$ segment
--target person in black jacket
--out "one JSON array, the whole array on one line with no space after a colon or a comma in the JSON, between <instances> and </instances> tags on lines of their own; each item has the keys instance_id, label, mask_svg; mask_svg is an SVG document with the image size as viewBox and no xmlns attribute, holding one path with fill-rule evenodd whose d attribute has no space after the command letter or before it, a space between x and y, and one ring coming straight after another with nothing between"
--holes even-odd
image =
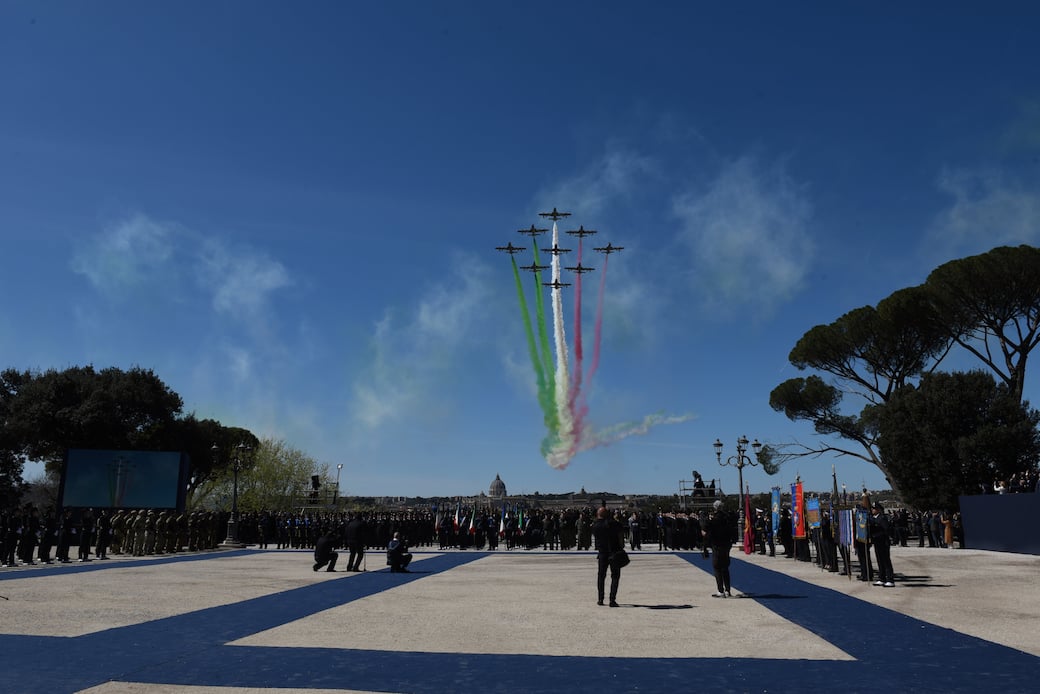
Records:
<instances>
[{"instance_id":1,"label":"person in black jacket","mask_svg":"<svg viewBox=\"0 0 1040 694\"><path fill-rule=\"evenodd\" d=\"M873 544L878 565L878 580L872 585L887 587L894 587L894 572L890 556L890 522L880 503L874 503L872 511L872 515L869 522L869 528L871 543Z\"/></svg>"},{"instance_id":2,"label":"person in black jacket","mask_svg":"<svg viewBox=\"0 0 1040 694\"><path fill-rule=\"evenodd\" d=\"M596 517L591 529L597 552L597 563L598 567L597 576L598 605L604 605L606 572L609 566L611 577L609 600L610 607L618 607L616 600L620 577L621 568L610 560L613 554L623 548L621 537L622 533L620 525L616 520L611 517L606 507L602 506L597 510Z\"/></svg>"},{"instance_id":3,"label":"person in black jacket","mask_svg":"<svg viewBox=\"0 0 1040 694\"><path fill-rule=\"evenodd\" d=\"M736 540L736 520L722 508L722 500L716 500L713 505L714 512L708 522L704 533L706 543L712 547L712 563L717 586L717 592L713 593L712 597L723 598L732 597L730 574L730 551L733 544Z\"/></svg>"},{"instance_id":4,"label":"person in black jacket","mask_svg":"<svg viewBox=\"0 0 1040 694\"><path fill-rule=\"evenodd\" d=\"M345 527L345 537L346 545L349 550L348 564L347 571L354 572L359 572L364 553L365 546L364 541L366 529L366 523L364 519L361 515L357 514L351 517Z\"/></svg>"},{"instance_id":5,"label":"person in black jacket","mask_svg":"<svg viewBox=\"0 0 1040 694\"><path fill-rule=\"evenodd\" d=\"M408 573L410 572L407 567L412 559L412 555L408 550L407 544L401 536L400 532L394 532L393 538L388 544L386 552L387 554L387 563L390 567L390 572L401 572Z\"/></svg>"},{"instance_id":6,"label":"person in black jacket","mask_svg":"<svg viewBox=\"0 0 1040 694\"><path fill-rule=\"evenodd\" d=\"M327 564L328 565L327 572L335 572L335 566L338 558L338 554L335 550L337 546L337 539L335 535L328 533L321 536L317 541L315 546L313 571L318 571Z\"/></svg>"}]
</instances>

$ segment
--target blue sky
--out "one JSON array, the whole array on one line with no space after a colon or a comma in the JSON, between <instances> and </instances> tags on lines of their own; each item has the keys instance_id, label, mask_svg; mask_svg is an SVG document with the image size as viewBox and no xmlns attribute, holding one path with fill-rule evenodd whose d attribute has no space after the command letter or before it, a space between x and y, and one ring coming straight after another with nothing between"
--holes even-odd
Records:
<instances>
[{"instance_id":1,"label":"blue sky","mask_svg":"<svg viewBox=\"0 0 1040 694\"><path fill-rule=\"evenodd\" d=\"M0 306L0 362L5 367L44 369L83 365L151 368L184 399L186 411L284 440L336 469L346 494L473 494L500 474L511 493L589 490L673 494L694 468L735 493L737 471L716 465L711 442L720 437L729 456L739 435L770 442L814 439L810 426L790 422L767 404L771 389L797 373L786 357L804 331L922 280L941 262L1007 244L1040 243L1040 19L1032 4L902 3L837 8L833 3L422 2L6 3L0 9L0 246L6 291ZM657 414L684 419L577 455L561 471L539 455L545 432L509 259L494 247L529 240L515 233L554 205L606 241L626 248L608 259L599 368L586 389L590 423L599 429ZM848 487L885 487L878 471L851 458L792 462L774 477L746 468L745 480L756 493L801 476L809 488L829 488L832 462ZM582 302L588 341L595 309L591 279ZM1037 400L1034 373L1025 396ZM568 316L574 291L562 290Z\"/></svg>"}]
</instances>

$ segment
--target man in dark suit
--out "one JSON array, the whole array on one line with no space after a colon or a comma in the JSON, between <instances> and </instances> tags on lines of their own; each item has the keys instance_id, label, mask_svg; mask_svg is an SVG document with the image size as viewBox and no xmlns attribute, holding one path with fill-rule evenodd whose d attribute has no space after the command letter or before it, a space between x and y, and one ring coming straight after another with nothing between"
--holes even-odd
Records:
<instances>
[{"instance_id":1,"label":"man in dark suit","mask_svg":"<svg viewBox=\"0 0 1040 694\"><path fill-rule=\"evenodd\" d=\"M361 570L361 563L364 556L366 523L363 517L359 514L353 514L345 527L345 537L346 545L349 550L348 564L347 571L353 572L357 572Z\"/></svg>"},{"instance_id":2,"label":"man in dark suit","mask_svg":"<svg viewBox=\"0 0 1040 694\"><path fill-rule=\"evenodd\" d=\"M621 536L622 531L619 523L611 517L608 510L605 506L601 506L596 513L596 519L593 523L591 529L597 553L597 585L598 597L597 604L602 606L604 602L605 590L605 579L608 567L611 574L611 581L609 595L609 607L618 607L616 600L620 577L621 568L610 560L613 554L623 548Z\"/></svg>"},{"instance_id":3,"label":"man in dark suit","mask_svg":"<svg viewBox=\"0 0 1040 694\"><path fill-rule=\"evenodd\" d=\"M713 504L713 513L704 532L706 544L712 548L712 563L717 586L717 592L712 594L713 597L723 598L732 597L730 577L730 551L736 539L736 519L723 509L721 500L716 500Z\"/></svg>"},{"instance_id":4,"label":"man in dark suit","mask_svg":"<svg viewBox=\"0 0 1040 694\"><path fill-rule=\"evenodd\" d=\"M878 580L872 585L887 587L894 587L894 572L890 556L890 525L889 520L880 503L874 503L872 510L872 515L869 522L870 539L873 544L878 565Z\"/></svg>"},{"instance_id":5,"label":"man in dark suit","mask_svg":"<svg viewBox=\"0 0 1040 694\"><path fill-rule=\"evenodd\" d=\"M338 554L335 550L337 546L337 537L330 533L320 536L315 545L313 571L317 572L324 566L328 565L327 572L334 572L336 563L338 558Z\"/></svg>"}]
</instances>

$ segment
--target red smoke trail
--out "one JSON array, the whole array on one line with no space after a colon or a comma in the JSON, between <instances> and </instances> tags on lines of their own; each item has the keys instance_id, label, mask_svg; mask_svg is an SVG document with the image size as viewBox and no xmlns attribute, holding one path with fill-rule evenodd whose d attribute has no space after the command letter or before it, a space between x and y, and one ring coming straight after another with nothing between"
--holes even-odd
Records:
<instances>
[{"instance_id":1,"label":"red smoke trail","mask_svg":"<svg viewBox=\"0 0 1040 694\"><path fill-rule=\"evenodd\" d=\"M582 273L576 273L575 290L574 346L575 352L575 365L572 378L572 386L568 400L568 407L574 424L573 428L574 434L571 446L571 456L575 453L583 437L585 425L584 416L587 411L587 407L576 407L582 386L583 354L582 329L582 314L581 310L582 298ZM581 267L583 242L579 236L577 258L577 265Z\"/></svg>"},{"instance_id":2,"label":"red smoke trail","mask_svg":"<svg viewBox=\"0 0 1040 694\"><path fill-rule=\"evenodd\" d=\"M592 377L599 365L603 314L603 308L605 289L605 282L609 258L609 254L605 254L598 296L596 316L594 327L594 344L592 361L590 367L586 380L591 382Z\"/></svg>"}]
</instances>

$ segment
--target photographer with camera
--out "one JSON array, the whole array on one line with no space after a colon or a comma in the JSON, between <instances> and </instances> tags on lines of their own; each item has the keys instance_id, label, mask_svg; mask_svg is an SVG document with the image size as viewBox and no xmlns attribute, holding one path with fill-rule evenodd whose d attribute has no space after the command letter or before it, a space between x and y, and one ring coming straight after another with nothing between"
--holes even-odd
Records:
<instances>
[{"instance_id":1,"label":"photographer with camera","mask_svg":"<svg viewBox=\"0 0 1040 694\"><path fill-rule=\"evenodd\" d=\"M390 572L402 572L406 573L410 572L407 567L412 559L412 555L408 550L406 542L401 536L400 532L394 532L393 538L390 542L387 548L387 563L390 567Z\"/></svg>"}]
</instances>

